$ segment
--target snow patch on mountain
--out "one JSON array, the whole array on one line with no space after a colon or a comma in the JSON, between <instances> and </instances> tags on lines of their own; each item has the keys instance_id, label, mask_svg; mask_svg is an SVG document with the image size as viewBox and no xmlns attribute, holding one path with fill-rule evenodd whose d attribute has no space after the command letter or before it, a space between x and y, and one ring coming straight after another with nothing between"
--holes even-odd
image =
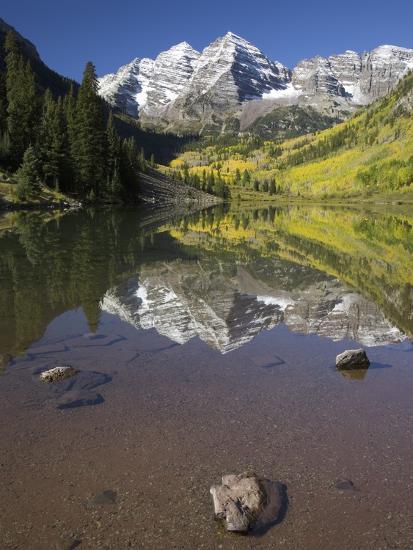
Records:
<instances>
[{"instance_id":1,"label":"snow patch on mountain","mask_svg":"<svg viewBox=\"0 0 413 550\"><path fill-rule=\"evenodd\" d=\"M287 84L285 88L281 89L273 89L267 92L262 95L262 99L268 100L287 99L295 99L302 95L302 90L295 88L291 82Z\"/></svg>"}]
</instances>

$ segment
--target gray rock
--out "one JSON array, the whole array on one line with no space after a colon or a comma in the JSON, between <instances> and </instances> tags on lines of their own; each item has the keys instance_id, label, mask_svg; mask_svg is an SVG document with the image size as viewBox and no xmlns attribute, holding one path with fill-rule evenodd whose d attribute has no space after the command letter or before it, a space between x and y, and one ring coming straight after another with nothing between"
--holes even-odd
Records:
<instances>
[{"instance_id":1,"label":"gray rock","mask_svg":"<svg viewBox=\"0 0 413 550\"><path fill-rule=\"evenodd\" d=\"M355 491L356 489L352 480L348 479L338 479L334 484L335 488L342 491Z\"/></svg>"},{"instance_id":2,"label":"gray rock","mask_svg":"<svg viewBox=\"0 0 413 550\"><path fill-rule=\"evenodd\" d=\"M365 351L362 349L358 349L356 350L347 350L340 354L336 358L336 367L339 369L366 369L369 367L370 363Z\"/></svg>"},{"instance_id":3,"label":"gray rock","mask_svg":"<svg viewBox=\"0 0 413 550\"><path fill-rule=\"evenodd\" d=\"M61 365L45 371L40 374L40 380L47 383L51 383L55 382L69 378L73 376L79 372L78 370L70 366L65 365Z\"/></svg>"},{"instance_id":4,"label":"gray rock","mask_svg":"<svg viewBox=\"0 0 413 550\"><path fill-rule=\"evenodd\" d=\"M282 507L282 484L265 479L259 478L253 473L244 473L239 475L230 475L222 476L222 485L213 485L210 490L213 499L215 519L224 521L226 529L231 532L246 533L252 529L265 527L275 523L280 515Z\"/></svg>"}]
</instances>

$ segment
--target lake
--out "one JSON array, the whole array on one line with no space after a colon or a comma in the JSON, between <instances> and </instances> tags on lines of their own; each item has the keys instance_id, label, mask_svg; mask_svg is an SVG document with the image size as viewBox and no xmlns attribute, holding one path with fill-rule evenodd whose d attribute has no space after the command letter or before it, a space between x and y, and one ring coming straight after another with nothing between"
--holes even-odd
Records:
<instances>
[{"instance_id":1,"label":"lake","mask_svg":"<svg viewBox=\"0 0 413 550\"><path fill-rule=\"evenodd\" d=\"M147 210L97 209L63 212L16 212L0 217L0 471L0 548L197 548L373 549L413 548L412 474L413 454L413 215L401 207L330 208L314 205L260 206L231 204L180 217ZM283 483L286 489L285 515L262 536L242 537L226 534L214 521L209 487L224 475L249 469ZM335 369L335 356L345 350L364 346L371 361L369 370L341 372ZM39 372L57 365L71 365L80 371L75 377L53 384L40 383Z\"/></svg>"}]
</instances>

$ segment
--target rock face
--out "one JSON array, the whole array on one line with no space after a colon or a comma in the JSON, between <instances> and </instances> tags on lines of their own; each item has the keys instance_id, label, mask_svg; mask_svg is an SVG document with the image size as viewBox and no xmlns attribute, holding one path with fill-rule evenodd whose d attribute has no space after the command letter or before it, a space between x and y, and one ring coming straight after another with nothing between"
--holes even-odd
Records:
<instances>
[{"instance_id":1,"label":"rock face","mask_svg":"<svg viewBox=\"0 0 413 550\"><path fill-rule=\"evenodd\" d=\"M372 51L361 54L348 50L342 54L325 57L318 56L301 61L292 71L279 62L270 60L256 46L230 32L216 40L199 53L187 43L183 42L162 53L154 60L137 58L117 71L101 78L99 82L101 94L107 101L134 116L138 116L144 126L160 129L165 129L179 133L202 132L213 127L218 130L237 131L240 127L244 130L261 116L281 107L299 105L303 108L312 108L325 115L343 118L360 105L368 104L389 92L413 65L413 50L389 45L380 46ZM254 104L246 117L244 106L250 103ZM258 106L256 102L264 102L264 107Z\"/></svg>"},{"instance_id":2,"label":"rock face","mask_svg":"<svg viewBox=\"0 0 413 550\"><path fill-rule=\"evenodd\" d=\"M210 490L213 500L215 519L225 521L226 529L231 532L246 533L252 529L269 525L276 522L280 515L282 508L282 484L265 479L261 479L252 473L244 473L239 475L229 475L223 476L221 485L213 485Z\"/></svg>"},{"instance_id":3,"label":"rock face","mask_svg":"<svg viewBox=\"0 0 413 550\"><path fill-rule=\"evenodd\" d=\"M400 79L413 67L413 50L389 45L382 45L370 52L359 54L353 51L349 50L343 54L326 57L318 57L300 62L294 70L292 78L294 86L306 94L308 93L313 95L324 94L347 98L349 103L360 104L368 104L392 90Z\"/></svg>"},{"instance_id":4,"label":"rock face","mask_svg":"<svg viewBox=\"0 0 413 550\"><path fill-rule=\"evenodd\" d=\"M178 97L191 77L200 54L187 43L183 42L162 53L154 60L146 58L136 58L130 63L121 67L116 73L106 75L99 80L100 94L111 104L132 116L151 117L155 120L161 118L163 112L168 105Z\"/></svg>"},{"instance_id":5,"label":"rock face","mask_svg":"<svg viewBox=\"0 0 413 550\"><path fill-rule=\"evenodd\" d=\"M246 101L259 98L273 90L285 90L290 79L290 71L279 62L272 62L257 48L245 40L232 33L228 33L223 37L219 38L202 52L188 85L170 108L168 114L168 119L173 127L182 128L183 132L191 127L201 129L206 125L214 125L217 119L223 121L233 116L239 116L240 105Z\"/></svg>"},{"instance_id":6,"label":"rock face","mask_svg":"<svg viewBox=\"0 0 413 550\"><path fill-rule=\"evenodd\" d=\"M108 74L101 78L99 82L99 87L101 95L112 105L116 106L121 110L132 116L138 116L140 107L146 93L147 86L153 71L154 62L149 59L141 59L137 58L128 64L123 66L114 74Z\"/></svg>"},{"instance_id":7,"label":"rock face","mask_svg":"<svg viewBox=\"0 0 413 550\"><path fill-rule=\"evenodd\" d=\"M340 354L336 358L336 364L337 368L341 370L352 369L366 369L369 367L370 363L366 353L363 349L358 349L356 350L347 350Z\"/></svg>"},{"instance_id":8,"label":"rock face","mask_svg":"<svg viewBox=\"0 0 413 550\"><path fill-rule=\"evenodd\" d=\"M73 376L79 372L78 370L70 366L58 366L43 372L40 374L40 378L43 382L50 383L56 382L62 380L69 378Z\"/></svg>"}]
</instances>

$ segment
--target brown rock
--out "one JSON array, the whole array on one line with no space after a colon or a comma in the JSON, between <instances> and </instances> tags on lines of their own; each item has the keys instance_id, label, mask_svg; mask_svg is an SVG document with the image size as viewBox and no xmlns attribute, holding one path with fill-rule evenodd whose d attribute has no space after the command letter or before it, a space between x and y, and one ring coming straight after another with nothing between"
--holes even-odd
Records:
<instances>
[{"instance_id":1,"label":"brown rock","mask_svg":"<svg viewBox=\"0 0 413 550\"><path fill-rule=\"evenodd\" d=\"M282 484L265 479L259 478L254 473L244 473L239 475L227 475L222 477L222 484L212 486L210 490L213 499L215 519L224 520L226 528L230 532L246 533L254 528L263 527L275 522L281 513L282 505Z\"/></svg>"}]
</instances>

